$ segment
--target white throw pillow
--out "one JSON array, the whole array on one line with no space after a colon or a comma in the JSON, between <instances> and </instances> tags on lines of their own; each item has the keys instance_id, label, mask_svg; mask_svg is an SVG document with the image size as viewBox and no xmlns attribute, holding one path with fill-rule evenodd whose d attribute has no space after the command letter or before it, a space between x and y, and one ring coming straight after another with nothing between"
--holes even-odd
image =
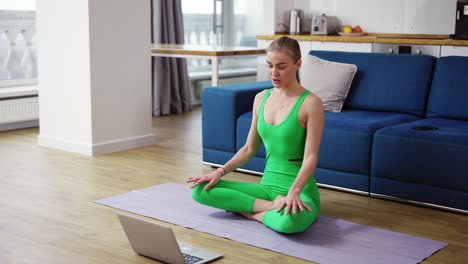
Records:
<instances>
[{"instance_id":1,"label":"white throw pillow","mask_svg":"<svg viewBox=\"0 0 468 264\"><path fill-rule=\"evenodd\" d=\"M300 72L301 84L306 88L321 98L325 111L334 112L340 112L347 96L354 76L357 70L357 66L352 64L340 63L324 60L312 55L308 55L302 58L302 65Z\"/></svg>"}]
</instances>

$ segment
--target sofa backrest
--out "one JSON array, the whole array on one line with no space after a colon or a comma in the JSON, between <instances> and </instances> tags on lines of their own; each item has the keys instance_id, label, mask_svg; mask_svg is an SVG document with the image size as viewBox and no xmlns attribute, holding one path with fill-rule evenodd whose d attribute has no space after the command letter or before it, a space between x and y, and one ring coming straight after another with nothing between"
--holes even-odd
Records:
<instances>
[{"instance_id":1,"label":"sofa backrest","mask_svg":"<svg viewBox=\"0 0 468 264\"><path fill-rule=\"evenodd\" d=\"M355 75L348 95L345 102L344 109L356 109L395 112L407 113L419 116L423 116L425 112L425 108L434 69L436 58L426 55L396 54L370 53L347 52L325 51L310 51L309 55L313 55L325 60L352 64L356 65L358 69Z\"/></svg>"},{"instance_id":2,"label":"sofa backrest","mask_svg":"<svg viewBox=\"0 0 468 264\"><path fill-rule=\"evenodd\" d=\"M439 117L457 119L468 120L468 57L452 56L438 58L440 59L437 62L428 102L427 117Z\"/></svg>"}]
</instances>

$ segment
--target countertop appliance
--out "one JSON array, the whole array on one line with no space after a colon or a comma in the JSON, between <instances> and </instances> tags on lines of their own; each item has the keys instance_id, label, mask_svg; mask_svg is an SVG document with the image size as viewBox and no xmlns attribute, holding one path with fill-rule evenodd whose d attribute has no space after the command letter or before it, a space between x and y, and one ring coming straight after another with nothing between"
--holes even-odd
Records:
<instances>
[{"instance_id":1,"label":"countertop appliance","mask_svg":"<svg viewBox=\"0 0 468 264\"><path fill-rule=\"evenodd\" d=\"M453 37L453 38L458 39L468 39L468 0L458 0L457 3L456 14L455 29L455 33Z\"/></svg>"},{"instance_id":2,"label":"countertop appliance","mask_svg":"<svg viewBox=\"0 0 468 264\"><path fill-rule=\"evenodd\" d=\"M320 15L317 15L313 16L311 26L311 34L314 35L333 35L337 34L337 17L335 16L327 16L324 14Z\"/></svg>"},{"instance_id":3,"label":"countertop appliance","mask_svg":"<svg viewBox=\"0 0 468 264\"><path fill-rule=\"evenodd\" d=\"M301 31L301 25L302 15L302 11L298 9L291 9L289 13L289 33L292 34L299 34Z\"/></svg>"}]
</instances>

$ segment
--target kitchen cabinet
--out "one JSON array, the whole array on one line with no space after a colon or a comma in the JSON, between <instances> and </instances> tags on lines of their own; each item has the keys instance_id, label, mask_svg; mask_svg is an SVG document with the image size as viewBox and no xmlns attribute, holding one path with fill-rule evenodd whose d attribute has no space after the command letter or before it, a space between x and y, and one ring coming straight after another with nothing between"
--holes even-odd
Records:
<instances>
[{"instance_id":1,"label":"kitchen cabinet","mask_svg":"<svg viewBox=\"0 0 468 264\"><path fill-rule=\"evenodd\" d=\"M441 51L440 56L468 56L468 47L464 46L441 46Z\"/></svg>"},{"instance_id":2,"label":"kitchen cabinet","mask_svg":"<svg viewBox=\"0 0 468 264\"><path fill-rule=\"evenodd\" d=\"M440 56L441 45L419 45L411 44L413 45L403 44L396 44L376 43L372 43L372 52L377 53L397 54L397 53L420 54L430 55L436 57Z\"/></svg>"},{"instance_id":3,"label":"kitchen cabinet","mask_svg":"<svg viewBox=\"0 0 468 264\"><path fill-rule=\"evenodd\" d=\"M309 41L310 43L310 49L308 50L321 50L334 51L355 52L372 52L372 43L361 43L339 42L334 42L314 41Z\"/></svg>"}]
</instances>

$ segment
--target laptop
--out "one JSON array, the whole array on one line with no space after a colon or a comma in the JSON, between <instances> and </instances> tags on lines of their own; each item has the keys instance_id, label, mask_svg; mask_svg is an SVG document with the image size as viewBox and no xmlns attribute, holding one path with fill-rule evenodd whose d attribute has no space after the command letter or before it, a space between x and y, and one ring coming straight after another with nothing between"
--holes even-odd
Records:
<instances>
[{"instance_id":1,"label":"laptop","mask_svg":"<svg viewBox=\"0 0 468 264\"><path fill-rule=\"evenodd\" d=\"M171 228L154 223L138 217L117 213L118 218L134 251L140 255L171 264L198 264L205 263L223 257L222 254L189 245L182 242L178 243L173 233Z\"/></svg>"}]
</instances>

